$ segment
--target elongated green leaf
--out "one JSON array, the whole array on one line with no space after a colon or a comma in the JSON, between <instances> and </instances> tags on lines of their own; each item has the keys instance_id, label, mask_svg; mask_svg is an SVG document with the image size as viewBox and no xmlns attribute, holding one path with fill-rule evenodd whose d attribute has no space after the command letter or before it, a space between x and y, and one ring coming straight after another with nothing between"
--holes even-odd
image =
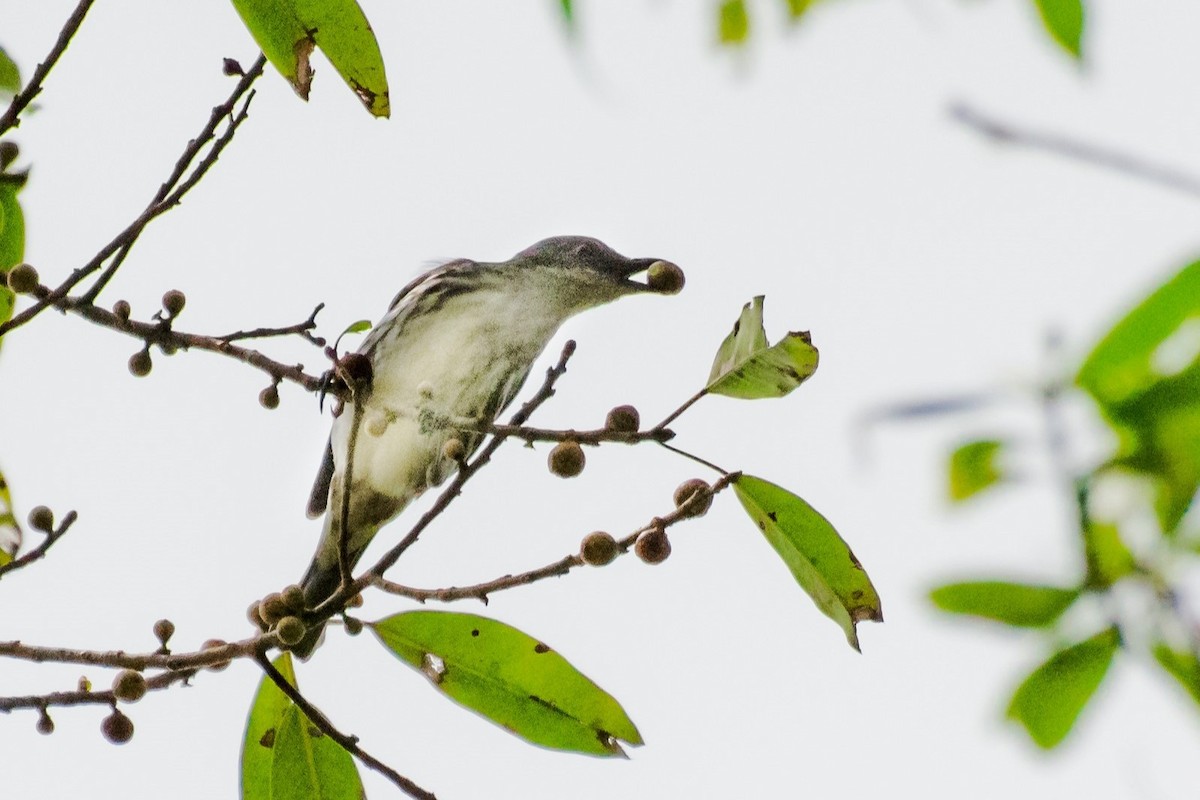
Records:
<instances>
[{"instance_id":1,"label":"elongated green leaf","mask_svg":"<svg viewBox=\"0 0 1200 800\"><path fill-rule=\"evenodd\" d=\"M948 487L950 499L955 502L961 502L991 487L1002 479L1002 474L997 464L1004 442L989 439L968 442L958 447L950 454L948 470Z\"/></svg>"},{"instance_id":2,"label":"elongated green leaf","mask_svg":"<svg viewBox=\"0 0 1200 800\"><path fill-rule=\"evenodd\" d=\"M1034 0L1046 30L1057 43L1076 59L1081 58L1081 44L1085 14L1082 0Z\"/></svg>"},{"instance_id":3,"label":"elongated green leaf","mask_svg":"<svg viewBox=\"0 0 1200 800\"><path fill-rule=\"evenodd\" d=\"M794 23L798 21L811 7L816 0L786 0L786 5L788 10L789 20Z\"/></svg>"},{"instance_id":4,"label":"elongated green leaf","mask_svg":"<svg viewBox=\"0 0 1200 800\"><path fill-rule=\"evenodd\" d=\"M1164 643L1157 643L1152 650L1155 658L1165 671L1177 680L1196 702L1200 704L1200 662L1195 653L1181 650L1176 650Z\"/></svg>"},{"instance_id":5,"label":"elongated green leaf","mask_svg":"<svg viewBox=\"0 0 1200 800\"><path fill-rule=\"evenodd\" d=\"M24 175L0 174L0 325L12 317L15 306L15 295L5 284L5 279L8 269L22 261L25 247L25 227L23 214L17 195L24 182Z\"/></svg>"},{"instance_id":6,"label":"elongated green leaf","mask_svg":"<svg viewBox=\"0 0 1200 800\"><path fill-rule=\"evenodd\" d=\"M790 332L773 346L769 346L763 323L763 296L758 296L744 306L737 322L718 350L710 374L707 392L745 399L784 397L814 373L818 365L818 353L807 332Z\"/></svg>"},{"instance_id":7,"label":"elongated green leaf","mask_svg":"<svg viewBox=\"0 0 1200 800\"><path fill-rule=\"evenodd\" d=\"M381 642L399 658L428 677L448 697L524 739L546 747L604 756L623 755L618 739L635 745L642 744L641 736L618 702L546 645L509 625L478 615L438 611L415 611L397 614L371 625Z\"/></svg>"},{"instance_id":8,"label":"elongated green leaf","mask_svg":"<svg viewBox=\"0 0 1200 800\"><path fill-rule=\"evenodd\" d=\"M718 39L720 43L738 45L746 43L749 33L749 17L744 0L725 0L721 4L718 11Z\"/></svg>"},{"instance_id":9,"label":"elongated green leaf","mask_svg":"<svg viewBox=\"0 0 1200 800\"><path fill-rule=\"evenodd\" d=\"M861 620L883 621L880 599L867 574L846 543L828 521L801 498L770 482L743 474L733 484L736 494L747 512L785 563L800 586L813 600L819 609L841 626L851 646L860 651L855 625Z\"/></svg>"},{"instance_id":10,"label":"elongated green leaf","mask_svg":"<svg viewBox=\"0 0 1200 800\"><path fill-rule=\"evenodd\" d=\"M287 79L302 98L308 99L313 74L309 61L313 46L319 47L373 116L386 117L390 114L389 93L385 69L377 41L366 17L355 0L231 0L244 22L270 62Z\"/></svg>"},{"instance_id":11,"label":"elongated green leaf","mask_svg":"<svg viewBox=\"0 0 1200 800\"><path fill-rule=\"evenodd\" d=\"M22 84L18 67L4 49L0 46L0 100L6 100L20 91Z\"/></svg>"},{"instance_id":12,"label":"elongated green leaf","mask_svg":"<svg viewBox=\"0 0 1200 800\"><path fill-rule=\"evenodd\" d=\"M10 488L2 472L0 472L0 567L11 562L19 549L22 541L22 531L13 510Z\"/></svg>"},{"instance_id":13,"label":"elongated green leaf","mask_svg":"<svg viewBox=\"0 0 1200 800\"><path fill-rule=\"evenodd\" d=\"M241 785L243 800L271 800L271 775L279 729L286 711L294 703L265 675L261 680L248 717L242 750ZM285 653L274 660L273 664L292 686L297 686L291 654Z\"/></svg>"},{"instance_id":14,"label":"elongated green leaf","mask_svg":"<svg viewBox=\"0 0 1200 800\"><path fill-rule=\"evenodd\" d=\"M1119 631L1114 626L1086 640L1057 652L1025 679L1016 691L1008 708L1008 716L1023 725L1035 743L1046 749L1054 748L1067 736L1089 700L1101 683L1121 642Z\"/></svg>"},{"instance_id":15,"label":"elongated green leaf","mask_svg":"<svg viewBox=\"0 0 1200 800\"><path fill-rule=\"evenodd\" d=\"M275 739L271 778L271 800L363 800L363 787L352 757L348 752L314 726L294 703L285 710Z\"/></svg>"},{"instance_id":16,"label":"elongated green leaf","mask_svg":"<svg viewBox=\"0 0 1200 800\"><path fill-rule=\"evenodd\" d=\"M931 591L931 600L940 609L947 612L984 618L1019 627L1042 627L1054 623L1080 595L1079 589L1065 589L1056 587L993 581L952 583Z\"/></svg>"},{"instance_id":17,"label":"elongated green leaf","mask_svg":"<svg viewBox=\"0 0 1200 800\"><path fill-rule=\"evenodd\" d=\"M1084 532L1085 553L1087 568L1087 582L1089 586L1097 588L1106 588L1135 570L1136 564L1134 556L1121 539L1118 528L1114 525L1094 520L1090 520Z\"/></svg>"}]
</instances>

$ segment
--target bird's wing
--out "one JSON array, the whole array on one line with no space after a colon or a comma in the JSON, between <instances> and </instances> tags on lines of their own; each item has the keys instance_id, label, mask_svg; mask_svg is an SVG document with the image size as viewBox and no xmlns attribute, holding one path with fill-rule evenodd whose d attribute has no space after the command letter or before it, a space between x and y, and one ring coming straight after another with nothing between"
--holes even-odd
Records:
<instances>
[{"instance_id":1,"label":"bird's wing","mask_svg":"<svg viewBox=\"0 0 1200 800\"><path fill-rule=\"evenodd\" d=\"M306 512L309 519L319 517L326 511L331 483L335 469L332 447L332 439L327 444L324 456L311 492Z\"/></svg>"}]
</instances>

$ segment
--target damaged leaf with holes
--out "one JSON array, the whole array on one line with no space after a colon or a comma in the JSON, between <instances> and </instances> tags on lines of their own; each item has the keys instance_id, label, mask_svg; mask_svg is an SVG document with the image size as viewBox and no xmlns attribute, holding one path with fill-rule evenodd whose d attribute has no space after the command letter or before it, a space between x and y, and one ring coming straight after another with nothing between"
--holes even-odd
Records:
<instances>
[{"instance_id":1,"label":"damaged leaf with holes","mask_svg":"<svg viewBox=\"0 0 1200 800\"><path fill-rule=\"evenodd\" d=\"M261 681L248 717L242 752L241 785L241 800L361 800L363 793L361 780L351 755L338 744L315 728L303 713L267 675ZM272 663L292 686L297 686L291 654L284 653Z\"/></svg>"},{"instance_id":2,"label":"damaged leaf with holes","mask_svg":"<svg viewBox=\"0 0 1200 800\"><path fill-rule=\"evenodd\" d=\"M721 344L715 357L705 391L742 399L776 398L785 396L810 377L817 370L819 355L807 332L789 332L773 346L769 344L763 322L764 297L760 295L745 305L731 332Z\"/></svg>"},{"instance_id":3,"label":"damaged leaf with holes","mask_svg":"<svg viewBox=\"0 0 1200 800\"><path fill-rule=\"evenodd\" d=\"M394 615L370 625L384 646L412 668L423 673L433 685L451 699L531 743L550 748L603 756L624 756L619 740L636 746L643 743L638 730L618 702L547 645L504 623L478 615L443 611L413 611Z\"/></svg>"},{"instance_id":4,"label":"damaged leaf with holes","mask_svg":"<svg viewBox=\"0 0 1200 800\"><path fill-rule=\"evenodd\" d=\"M388 117L390 113L389 89L382 56L374 33L364 13L355 0L232 0L234 6L267 59L291 84L301 98L308 100L313 76L310 60L314 48L319 48L371 114L377 117Z\"/></svg>"},{"instance_id":5,"label":"damaged leaf with holes","mask_svg":"<svg viewBox=\"0 0 1200 800\"><path fill-rule=\"evenodd\" d=\"M1066 738L1104 678L1121 643L1119 631L1113 626L1088 639L1058 651L1024 680L1014 694L1007 712L1009 718L1021 724L1036 744L1045 749L1054 748Z\"/></svg>"},{"instance_id":6,"label":"damaged leaf with holes","mask_svg":"<svg viewBox=\"0 0 1200 800\"><path fill-rule=\"evenodd\" d=\"M941 611L986 619L1018 627L1043 627L1053 624L1080 595L1080 589L995 581L971 581L944 585L931 591L931 600Z\"/></svg>"},{"instance_id":7,"label":"damaged leaf with holes","mask_svg":"<svg viewBox=\"0 0 1200 800\"><path fill-rule=\"evenodd\" d=\"M736 494L749 515L784 562L797 582L823 613L839 624L852 648L860 650L856 624L864 620L883 622L880 599L868 575L849 547L829 522L803 499L772 483L749 475L741 475L732 483Z\"/></svg>"},{"instance_id":8,"label":"damaged leaf with holes","mask_svg":"<svg viewBox=\"0 0 1200 800\"><path fill-rule=\"evenodd\" d=\"M1174 533L1200 487L1200 261L1189 264L1131 311L1104 336L1081 367L1075 381L1094 398L1104 418L1118 434L1118 449L1108 466L1149 476L1156 484L1155 508L1164 533Z\"/></svg>"}]
</instances>

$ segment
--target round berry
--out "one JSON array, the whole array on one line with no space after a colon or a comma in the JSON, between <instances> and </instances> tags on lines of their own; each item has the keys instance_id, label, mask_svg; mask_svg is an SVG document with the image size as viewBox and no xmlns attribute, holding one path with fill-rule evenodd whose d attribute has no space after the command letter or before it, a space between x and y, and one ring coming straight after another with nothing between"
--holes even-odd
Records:
<instances>
[{"instance_id":1,"label":"round berry","mask_svg":"<svg viewBox=\"0 0 1200 800\"><path fill-rule=\"evenodd\" d=\"M142 674L134 670L124 669L117 673L113 680L112 689L114 696L119 700L125 702L135 702L141 699L147 691L146 680Z\"/></svg>"},{"instance_id":2,"label":"round berry","mask_svg":"<svg viewBox=\"0 0 1200 800\"><path fill-rule=\"evenodd\" d=\"M107 740L114 744L124 744L131 740L134 730L133 722L119 710L114 709L112 713L103 720L101 726L102 733Z\"/></svg>"},{"instance_id":3,"label":"round berry","mask_svg":"<svg viewBox=\"0 0 1200 800\"><path fill-rule=\"evenodd\" d=\"M31 510L28 517L28 521L31 528L44 533L49 533L53 530L54 522L54 516L52 511L47 507L43 505L39 505Z\"/></svg>"},{"instance_id":4,"label":"round berry","mask_svg":"<svg viewBox=\"0 0 1200 800\"><path fill-rule=\"evenodd\" d=\"M131 314L131 307L128 301L124 300L119 300L114 303L112 310L112 313L122 321L128 321Z\"/></svg>"},{"instance_id":5,"label":"round berry","mask_svg":"<svg viewBox=\"0 0 1200 800\"><path fill-rule=\"evenodd\" d=\"M131 374L137 377L143 377L148 375L151 371L153 366L151 357L148 348L137 352L131 356L128 362L128 368Z\"/></svg>"},{"instance_id":6,"label":"round berry","mask_svg":"<svg viewBox=\"0 0 1200 800\"><path fill-rule=\"evenodd\" d=\"M666 560L671 552L671 546L665 531L660 528L654 528L641 534L636 541L634 547L636 555L644 562L648 564L659 564Z\"/></svg>"},{"instance_id":7,"label":"round berry","mask_svg":"<svg viewBox=\"0 0 1200 800\"><path fill-rule=\"evenodd\" d=\"M608 412L605 424L606 429L614 432L629 433L634 433L638 431L640 426L640 415L636 408L631 405L622 405L614 408Z\"/></svg>"},{"instance_id":8,"label":"round berry","mask_svg":"<svg viewBox=\"0 0 1200 800\"><path fill-rule=\"evenodd\" d=\"M694 478L685 481L678 486L674 493L674 501L677 508L683 508L693 496L700 495L698 499L691 503L686 511L681 513L686 517L701 517L711 508L712 502L711 488L704 480Z\"/></svg>"},{"instance_id":9,"label":"round berry","mask_svg":"<svg viewBox=\"0 0 1200 800\"><path fill-rule=\"evenodd\" d=\"M288 607L283 601L281 593L273 592L264 597L260 606L260 614L265 622L269 625L274 624L284 617L289 615L290 611Z\"/></svg>"},{"instance_id":10,"label":"round berry","mask_svg":"<svg viewBox=\"0 0 1200 800\"><path fill-rule=\"evenodd\" d=\"M279 621L276 627L276 632L281 643L286 646L292 646L300 642L304 637L307 631L307 627L302 620L295 616L286 616Z\"/></svg>"},{"instance_id":11,"label":"round berry","mask_svg":"<svg viewBox=\"0 0 1200 800\"><path fill-rule=\"evenodd\" d=\"M166 292L162 298L162 305L165 311L173 318L182 312L186 304L186 297L183 292L174 289Z\"/></svg>"},{"instance_id":12,"label":"round berry","mask_svg":"<svg viewBox=\"0 0 1200 800\"><path fill-rule=\"evenodd\" d=\"M39 734L45 735L49 735L53 733L55 728L53 721L44 708L42 709L36 724L36 729Z\"/></svg>"},{"instance_id":13,"label":"round berry","mask_svg":"<svg viewBox=\"0 0 1200 800\"><path fill-rule=\"evenodd\" d=\"M649 266L647 273L647 285L654 291L665 294L677 294L683 289L685 282L684 272L676 265L666 261L657 261Z\"/></svg>"},{"instance_id":14,"label":"round berry","mask_svg":"<svg viewBox=\"0 0 1200 800\"><path fill-rule=\"evenodd\" d=\"M7 274L8 287L17 294L25 294L34 292L40 286L40 279L37 270L32 266L26 263L22 263L12 267Z\"/></svg>"},{"instance_id":15,"label":"round berry","mask_svg":"<svg viewBox=\"0 0 1200 800\"><path fill-rule=\"evenodd\" d=\"M363 631L364 623L355 617L343 616L343 624L348 635L355 636L359 635Z\"/></svg>"},{"instance_id":16,"label":"round berry","mask_svg":"<svg viewBox=\"0 0 1200 800\"><path fill-rule=\"evenodd\" d=\"M461 440L457 438L450 438L443 444L443 456L448 459L459 463L465 456L465 446Z\"/></svg>"},{"instance_id":17,"label":"round berry","mask_svg":"<svg viewBox=\"0 0 1200 800\"><path fill-rule=\"evenodd\" d=\"M153 624L153 632L155 636L164 647L175 632L175 626L169 619L160 619Z\"/></svg>"},{"instance_id":18,"label":"round berry","mask_svg":"<svg viewBox=\"0 0 1200 800\"><path fill-rule=\"evenodd\" d=\"M619 545L611 535L602 531L596 531L585 536L581 543L580 556L585 563L594 566L603 566L613 561L619 553Z\"/></svg>"},{"instance_id":19,"label":"round berry","mask_svg":"<svg viewBox=\"0 0 1200 800\"><path fill-rule=\"evenodd\" d=\"M271 410L275 409L279 406L280 398L277 385L272 385L263 389L259 394L258 399L261 406L266 409Z\"/></svg>"},{"instance_id":20,"label":"round berry","mask_svg":"<svg viewBox=\"0 0 1200 800\"><path fill-rule=\"evenodd\" d=\"M584 453L580 445L576 441L568 440L558 443L550 452L548 458L548 465L551 472L556 475L565 478L577 476L582 472L586 461Z\"/></svg>"},{"instance_id":21,"label":"round berry","mask_svg":"<svg viewBox=\"0 0 1200 800\"><path fill-rule=\"evenodd\" d=\"M293 584L284 588L280 593L281 599L285 607L291 612L298 613L304 611L306 605L303 591L300 586Z\"/></svg>"}]
</instances>

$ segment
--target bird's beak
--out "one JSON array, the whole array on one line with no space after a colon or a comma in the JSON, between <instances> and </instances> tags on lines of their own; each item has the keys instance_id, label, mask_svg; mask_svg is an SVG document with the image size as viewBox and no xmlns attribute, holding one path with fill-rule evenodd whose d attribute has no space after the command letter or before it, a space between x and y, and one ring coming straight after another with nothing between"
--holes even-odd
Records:
<instances>
[{"instance_id":1,"label":"bird's beak","mask_svg":"<svg viewBox=\"0 0 1200 800\"><path fill-rule=\"evenodd\" d=\"M654 258L628 259L627 269L623 270L622 283L634 291L664 294L675 294L682 290L684 283L684 275L681 269L671 262ZM634 276L646 272L645 281L634 280Z\"/></svg>"}]
</instances>

